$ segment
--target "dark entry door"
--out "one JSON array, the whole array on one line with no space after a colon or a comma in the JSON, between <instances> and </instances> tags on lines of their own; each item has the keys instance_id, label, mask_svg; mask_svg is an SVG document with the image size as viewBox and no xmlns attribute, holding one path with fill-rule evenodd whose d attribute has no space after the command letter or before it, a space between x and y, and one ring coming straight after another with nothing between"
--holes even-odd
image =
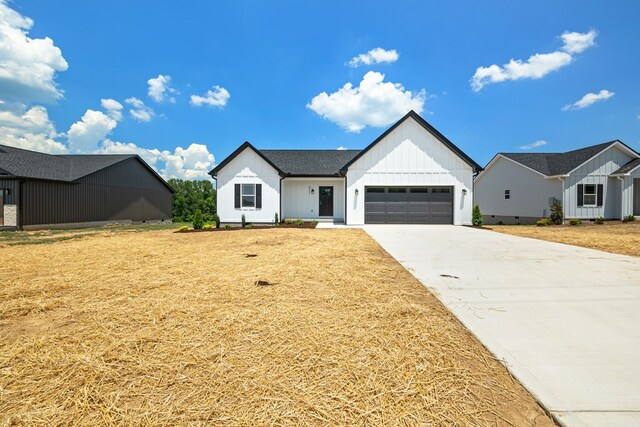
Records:
<instances>
[{"instance_id":1,"label":"dark entry door","mask_svg":"<svg viewBox=\"0 0 640 427\"><path fill-rule=\"evenodd\" d=\"M333 194L333 186L319 186L319 216L333 216L334 203Z\"/></svg>"},{"instance_id":2,"label":"dark entry door","mask_svg":"<svg viewBox=\"0 0 640 427\"><path fill-rule=\"evenodd\" d=\"M399 224L403 223L414 224L453 224L453 187L424 187L365 187L365 223L370 224L382 223L391 224Z\"/></svg>"}]
</instances>

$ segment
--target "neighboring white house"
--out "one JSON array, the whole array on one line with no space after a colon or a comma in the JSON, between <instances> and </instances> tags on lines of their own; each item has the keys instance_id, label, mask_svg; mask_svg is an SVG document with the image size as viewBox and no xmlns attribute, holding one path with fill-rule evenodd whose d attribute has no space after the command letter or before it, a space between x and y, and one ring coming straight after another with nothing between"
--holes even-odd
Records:
<instances>
[{"instance_id":1,"label":"neighboring white house","mask_svg":"<svg viewBox=\"0 0 640 427\"><path fill-rule=\"evenodd\" d=\"M630 215L640 215L640 155L618 140L563 153L498 153L475 179L475 203L479 205L487 225L502 222L506 224L523 223L533 223L543 217L549 217L549 208L554 198L560 201L566 218L593 219L600 217L611 219L621 219Z\"/></svg>"},{"instance_id":2,"label":"neighboring white house","mask_svg":"<svg viewBox=\"0 0 640 427\"><path fill-rule=\"evenodd\" d=\"M483 169L416 113L411 111L363 150L258 150L247 141L243 144L209 173L217 180L217 211L223 223L238 223L244 213L247 222L264 223L273 222L276 213L280 219L330 220L355 225L370 223L437 223L462 225L471 223L473 192L473 175Z\"/></svg>"}]
</instances>

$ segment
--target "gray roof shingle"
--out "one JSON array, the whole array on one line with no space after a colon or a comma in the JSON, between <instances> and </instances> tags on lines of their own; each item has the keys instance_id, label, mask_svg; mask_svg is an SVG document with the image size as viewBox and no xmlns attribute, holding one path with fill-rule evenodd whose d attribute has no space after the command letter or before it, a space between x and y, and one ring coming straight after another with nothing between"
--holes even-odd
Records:
<instances>
[{"instance_id":1,"label":"gray roof shingle","mask_svg":"<svg viewBox=\"0 0 640 427\"><path fill-rule=\"evenodd\" d=\"M621 142L616 140L563 153L498 153L547 176L554 176L567 174L596 155L615 143Z\"/></svg>"},{"instance_id":2,"label":"gray roof shingle","mask_svg":"<svg viewBox=\"0 0 640 427\"><path fill-rule=\"evenodd\" d=\"M628 173L639 167L640 167L640 158L637 158L632 160L611 174L614 175L620 175Z\"/></svg>"},{"instance_id":3,"label":"gray roof shingle","mask_svg":"<svg viewBox=\"0 0 640 427\"><path fill-rule=\"evenodd\" d=\"M283 172L287 175L311 175L315 176L328 175L334 175L339 176L341 168L345 166L348 162L358 154L361 150L259 150L266 157Z\"/></svg>"},{"instance_id":4,"label":"gray roof shingle","mask_svg":"<svg viewBox=\"0 0 640 427\"><path fill-rule=\"evenodd\" d=\"M56 155L41 153L4 145L0 145L0 171L0 175L6 175L24 178L49 180L70 182L132 157L138 157L134 154L130 155Z\"/></svg>"}]
</instances>

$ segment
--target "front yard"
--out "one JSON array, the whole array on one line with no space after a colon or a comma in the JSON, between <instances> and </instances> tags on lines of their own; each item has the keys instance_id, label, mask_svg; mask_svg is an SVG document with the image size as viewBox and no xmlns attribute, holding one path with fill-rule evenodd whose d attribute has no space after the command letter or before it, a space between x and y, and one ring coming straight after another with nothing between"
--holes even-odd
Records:
<instances>
[{"instance_id":1,"label":"front yard","mask_svg":"<svg viewBox=\"0 0 640 427\"><path fill-rule=\"evenodd\" d=\"M171 230L140 232L99 232L80 238L46 244L0 245L0 424L77 425L121 424L206 425L553 425L549 417L498 361L420 284L361 230L267 229L225 233L175 233Z\"/></svg>"},{"instance_id":2,"label":"front yard","mask_svg":"<svg viewBox=\"0 0 640 427\"><path fill-rule=\"evenodd\" d=\"M568 225L540 227L534 226L501 226L491 225L486 227L495 231L507 234L533 238L584 247L619 254L635 256L640 256L640 221L625 223L616 221L599 224L585 222L581 225L573 226Z\"/></svg>"}]
</instances>

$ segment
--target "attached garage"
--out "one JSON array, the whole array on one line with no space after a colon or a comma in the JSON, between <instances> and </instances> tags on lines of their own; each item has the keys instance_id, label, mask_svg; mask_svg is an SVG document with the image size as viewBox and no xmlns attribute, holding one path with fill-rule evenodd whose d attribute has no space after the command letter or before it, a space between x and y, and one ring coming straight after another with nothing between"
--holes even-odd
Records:
<instances>
[{"instance_id":1,"label":"attached garage","mask_svg":"<svg viewBox=\"0 0 640 427\"><path fill-rule=\"evenodd\" d=\"M453 188L445 186L394 187L366 186L365 191L365 223L370 224L453 224Z\"/></svg>"}]
</instances>

